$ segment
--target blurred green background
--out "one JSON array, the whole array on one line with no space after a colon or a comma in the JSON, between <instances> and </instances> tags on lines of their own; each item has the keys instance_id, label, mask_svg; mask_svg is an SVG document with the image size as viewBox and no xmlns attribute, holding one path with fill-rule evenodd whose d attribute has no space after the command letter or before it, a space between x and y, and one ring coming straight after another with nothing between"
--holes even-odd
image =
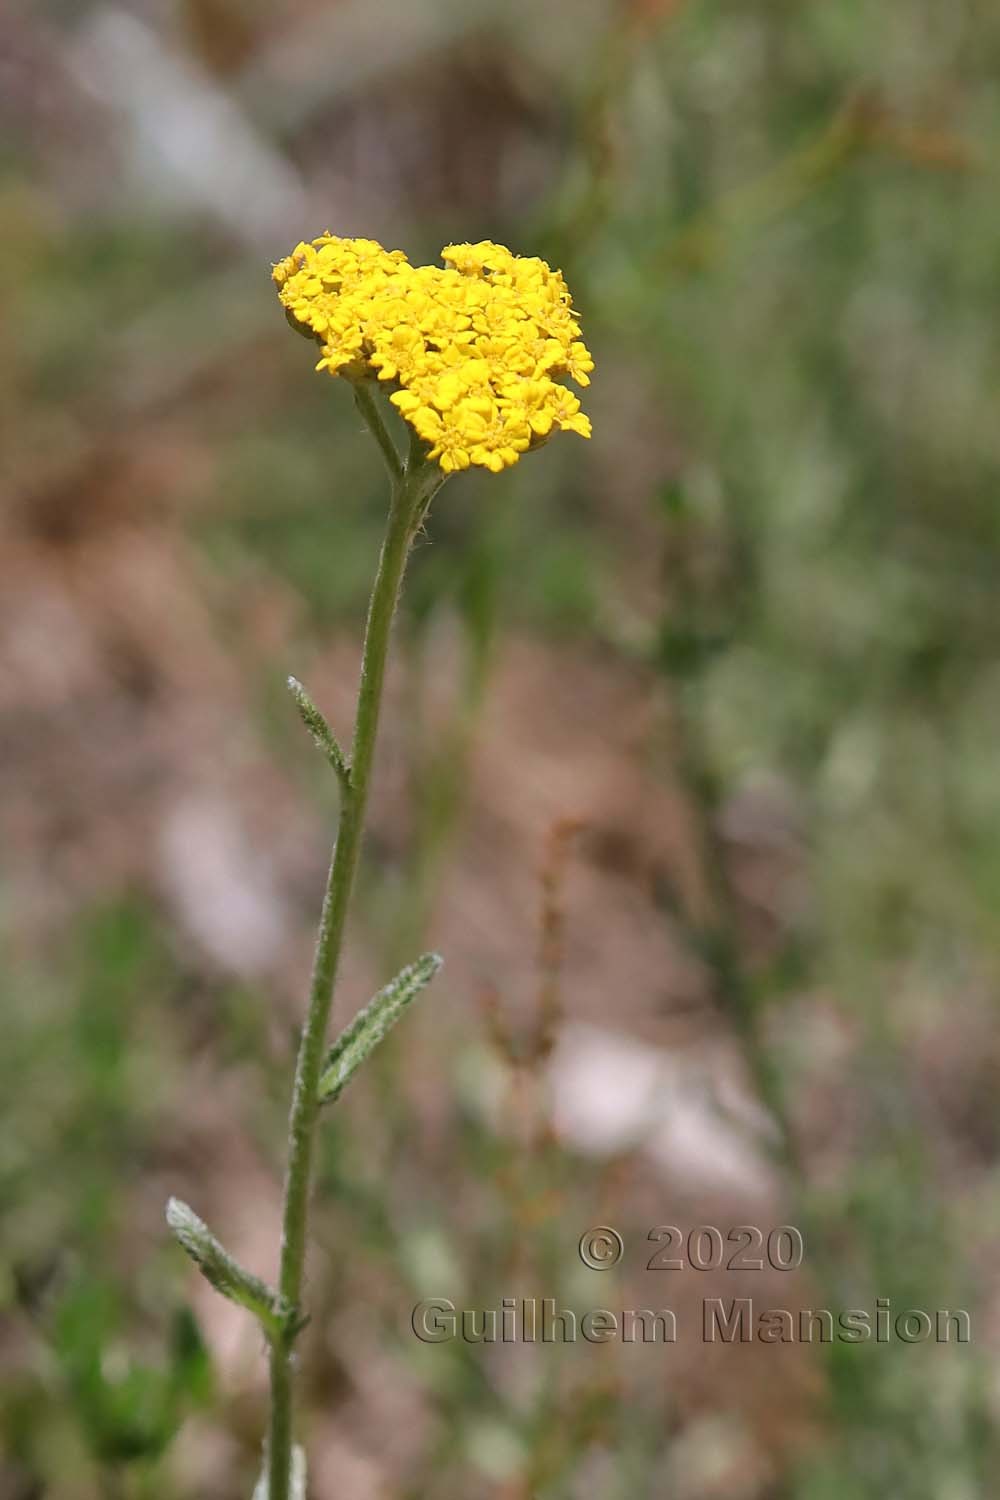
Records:
<instances>
[{"instance_id":1,"label":"blurred green background","mask_svg":"<svg viewBox=\"0 0 1000 1500\"><path fill-rule=\"evenodd\" d=\"M264 1359L250 1321L199 1285L163 1226L164 1199L176 1191L262 1276L274 1274L286 1099L336 796L283 691L292 671L347 733L365 602L386 504L380 464L341 385L313 374L309 349L289 334L268 279L269 263L327 227L433 259L444 242L491 237L564 268L595 356L592 443L564 438L502 476L466 476L443 489L413 560L399 626L366 862L338 1004L341 1019L422 946L445 952L446 973L325 1122L301 1385L313 1494L342 1500L617 1497L686 1500L969 1500L995 1492L998 1374L1000 783L1000 508L1000 13L984 0L551 0L547 6L479 1L15 0L0 20L3 366L0 636L2 1004L0 1175L0 1493L11 1500L249 1497L259 1465ZM487 1308L504 1296L551 1296L579 1309L674 1306L682 1328L676 1347L420 1345L409 1312L424 1295ZM740 1295L766 1306L969 1308L972 1345L705 1346L700 1299ZM807 1248L799 1273L647 1272L652 1226L799 1225ZM587 1271L575 1246L591 1224L616 1225L627 1251L615 1272Z\"/></svg>"}]
</instances>

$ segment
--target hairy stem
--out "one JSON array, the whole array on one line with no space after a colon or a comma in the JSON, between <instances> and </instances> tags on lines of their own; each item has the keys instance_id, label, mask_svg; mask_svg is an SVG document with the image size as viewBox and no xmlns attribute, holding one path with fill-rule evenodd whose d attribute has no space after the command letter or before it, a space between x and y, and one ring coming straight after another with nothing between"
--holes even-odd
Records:
<instances>
[{"instance_id":1,"label":"hairy stem","mask_svg":"<svg viewBox=\"0 0 1000 1500\"><path fill-rule=\"evenodd\" d=\"M271 1342L271 1413L268 1449L268 1500L289 1500L292 1453L292 1362L295 1339L302 1325L301 1302L314 1143L319 1106L318 1087L346 919L361 844L392 624L415 526L441 476L413 455L404 470L368 391L357 402L382 450L393 480L390 510L368 612L351 760L343 786L337 834L321 914L307 1013L300 1040L290 1115L288 1157L285 1178L279 1292L283 1313L282 1331Z\"/></svg>"},{"instance_id":2,"label":"hairy stem","mask_svg":"<svg viewBox=\"0 0 1000 1500\"><path fill-rule=\"evenodd\" d=\"M403 478L404 472L402 462L392 437L385 423L379 404L368 383L364 381L356 381L353 386L355 404L363 417L378 444L394 484L398 484Z\"/></svg>"}]
</instances>

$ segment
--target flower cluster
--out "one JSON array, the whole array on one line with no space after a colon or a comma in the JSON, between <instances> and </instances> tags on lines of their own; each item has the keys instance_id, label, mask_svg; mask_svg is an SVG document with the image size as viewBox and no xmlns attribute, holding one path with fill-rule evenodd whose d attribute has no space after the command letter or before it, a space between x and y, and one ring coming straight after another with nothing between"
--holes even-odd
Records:
<instances>
[{"instance_id":1,"label":"flower cluster","mask_svg":"<svg viewBox=\"0 0 1000 1500\"><path fill-rule=\"evenodd\" d=\"M272 271L282 304L293 323L319 341L322 357L316 368L357 380L375 377L393 390L391 399L445 473L479 465L497 473L561 428L589 438L591 427L577 397L557 378L566 374L585 387L594 364L581 336L563 276L538 258L520 257L491 242L447 246L441 254L446 267L410 265L402 251L387 251L374 240L340 238L327 234L299 246Z\"/></svg>"}]
</instances>

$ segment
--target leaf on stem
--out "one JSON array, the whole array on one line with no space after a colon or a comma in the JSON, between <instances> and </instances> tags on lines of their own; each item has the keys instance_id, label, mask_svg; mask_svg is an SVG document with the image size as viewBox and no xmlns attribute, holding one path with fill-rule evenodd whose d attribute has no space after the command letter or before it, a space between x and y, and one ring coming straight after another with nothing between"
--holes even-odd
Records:
<instances>
[{"instance_id":1,"label":"leaf on stem","mask_svg":"<svg viewBox=\"0 0 1000 1500\"><path fill-rule=\"evenodd\" d=\"M427 953L407 966L362 1009L336 1040L325 1058L318 1091L319 1103L329 1103L336 1099L357 1069L381 1041L416 997L442 968L443 959L435 953Z\"/></svg>"},{"instance_id":2,"label":"leaf on stem","mask_svg":"<svg viewBox=\"0 0 1000 1500\"><path fill-rule=\"evenodd\" d=\"M336 774L345 792L350 789L350 770L345 756L326 719L311 699L301 683L291 675L286 681L303 721L319 749L323 751Z\"/></svg>"},{"instance_id":3,"label":"leaf on stem","mask_svg":"<svg viewBox=\"0 0 1000 1500\"><path fill-rule=\"evenodd\" d=\"M255 1315L269 1337L282 1331L283 1322L277 1294L262 1281L244 1268L232 1257L188 1205L171 1196L166 1209L167 1222L181 1246L213 1287L230 1300L243 1306Z\"/></svg>"}]
</instances>

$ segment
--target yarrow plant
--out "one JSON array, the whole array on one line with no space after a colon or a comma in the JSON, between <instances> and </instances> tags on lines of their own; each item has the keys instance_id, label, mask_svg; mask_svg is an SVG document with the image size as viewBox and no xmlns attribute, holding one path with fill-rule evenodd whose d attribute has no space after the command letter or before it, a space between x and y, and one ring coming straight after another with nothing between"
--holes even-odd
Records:
<instances>
[{"instance_id":1,"label":"yarrow plant","mask_svg":"<svg viewBox=\"0 0 1000 1500\"><path fill-rule=\"evenodd\" d=\"M292 1383L294 1347L307 1320L302 1295L314 1143L320 1110L337 1099L352 1076L442 965L440 957L427 953L406 968L355 1016L331 1047L326 1040L346 921L361 846L391 629L409 552L435 494L450 475L473 466L499 473L562 429L590 437L590 423L561 375L587 386L592 365L564 278L539 258L519 257L491 241L445 247L442 266L412 266L404 255L366 239L342 239L328 233L299 246L272 269L280 300L293 327L319 344L319 370L345 379L387 465L391 488L387 524L369 603L351 752L345 753L323 715L294 677L288 682L301 716L337 776L340 794L338 825L320 920L307 1010L299 1045L291 1103L278 1284L272 1288L238 1264L189 1206L171 1198L166 1217L178 1240L214 1287L255 1314L269 1346L271 1405L264 1469L254 1500L288 1500L305 1495L305 1459L293 1442ZM409 428L408 453L398 452L379 392L386 394Z\"/></svg>"},{"instance_id":2,"label":"yarrow plant","mask_svg":"<svg viewBox=\"0 0 1000 1500\"><path fill-rule=\"evenodd\" d=\"M594 364L580 334L563 276L538 258L519 257L493 242L445 246L441 255L446 267L412 266L401 251L387 252L373 240L339 239L327 234L298 248L273 270L281 301L294 324L319 340L322 356L316 369L357 380L372 376L394 391L390 399L446 475L474 464L498 472L560 428L590 437L591 428L577 398L557 377L567 374L585 387Z\"/></svg>"}]
</instances>

